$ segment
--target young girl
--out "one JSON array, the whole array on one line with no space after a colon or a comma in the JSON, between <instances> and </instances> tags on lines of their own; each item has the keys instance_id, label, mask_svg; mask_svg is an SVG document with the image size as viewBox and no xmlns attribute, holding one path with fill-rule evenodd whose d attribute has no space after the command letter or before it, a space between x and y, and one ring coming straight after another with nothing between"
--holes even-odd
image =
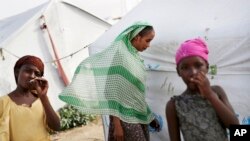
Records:
<instances>
[{"instance_id":1,"label":"young girl","mask_svg":"<svg viewBox=\"0 0 250 141\"><path fill-rule=\"evenodd\" d=\"M176 55L177 73L183 80L187 87L185 91L181 95L172 97L167 104L166 109L166 115L168 126L169 134L171 141L181 141L180 130L182 133L185 141L227 141L226 129L232 124L240 124L229 101L222 87L218 86L210 86L210 82L206 76L209 67L208 60L208 51L206 43L202 39L198 38L196 39L188 40L181 44L180 48L177 50Z\"/></svg>"},{"instance_id":2,"label":"young girl","mask_svg":"<svg viewBox=\"0 0 250 141\"><path fill-rule=\"evenodd\" d=\"M83 112L90 114L99 114L110 115L110 121L108 141L149 141L149 133L147 124L151 123L151 126L155 127L158 130L160 126L156 120L153 120L154 116L148 106L145 99L145 86L146 78L145 80L146 73L143 61L138 53L147 49L155 36L155 32L152 26L143 22L137 22L129 27L121 33L119 35L111 44L111 45L101 52L89 57L80 64L76 70L74 77L70 85L60 94L59 98L68 103L75 106Z\"/></svg>"},{"instance_id":3,"label":"young girl","mask_svg":"<svg viewBox=\"0 0 250 141\"><path fill-rule=\"evenodd\" d=\"M17 86L15 90L11 92L7 95L0 97L0 141L50 141L49 132L47 132L51 129L56 131L60 129L60 122L59 118L56 113L53 109L47 96L48 84L46 79L42 78L44 71L44 65L42 61L37 57L28 55L24 56L17 61L14 67L14 73Z\"/></svg>"}]
</instances>

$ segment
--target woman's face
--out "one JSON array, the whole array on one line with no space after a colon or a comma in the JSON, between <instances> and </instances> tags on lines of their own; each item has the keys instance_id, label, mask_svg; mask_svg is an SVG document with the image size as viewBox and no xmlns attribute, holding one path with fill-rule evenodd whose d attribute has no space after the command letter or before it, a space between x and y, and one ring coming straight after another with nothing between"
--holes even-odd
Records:
<instances>
[{"instance_id":1,"label":"woman's face","mask_svg":"<svg viewBox=\"0 0 250 141\"><path fill-rule=\"evenodd\" d=\"M197 90L197 86L196 85L191 79L193 79L197 76L198 72L203 72L205 75L208 71L208 65L206 61L200 57L198 56L190 56L192 57L187 57L181 60L177 67L177 71L180 77L182 77L183 80L186 84L189 89L193 90Z\"/></svg>"},{"instance_id":2,"label":"woman's face","mask_svg":"<svg viewBox=\"0 0 250 141\"><path fill-rule=\"evenodd\" d=\"M131 42L134 47L139 51L141 52L147 49L150 45L150 43L153 39L155 35L155 31L153 30L149 32L143 36L138 35L133 38Z\"/></svg>"},{"instance_id":3,"label":"woman's face","mask_svg":"<svg viewBox=\"0 0 250 141\"><path fill-rule=\"evenodd\" d=\"M19 69L19 70L16 75L17 75L18 81L17 80L17 85L22 86L20 87L26 88L28 89L30 84L30 80L34 79L36 77L41 77L42 75L42 74L36 66L28 64L24 65Z\"/></svg>"}]
</instances>

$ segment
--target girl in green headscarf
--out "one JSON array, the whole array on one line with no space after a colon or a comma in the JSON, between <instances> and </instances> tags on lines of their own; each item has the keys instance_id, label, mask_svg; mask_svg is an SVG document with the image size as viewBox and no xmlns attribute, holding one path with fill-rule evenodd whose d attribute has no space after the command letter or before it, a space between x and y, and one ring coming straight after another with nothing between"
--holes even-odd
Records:
<instances>
[{"instance_id":1,"label":"girl in green headscarf","mask_svg":"<svg viewBox=\"0 0 250 141\"><path fill-rule=\"evenodd\" d=\"M137 22L125 30L114 40L110 46L103 51L87 58L80 63L76 70L72 81L69 86L68 85L59 96L60 99L76 107L81 111L87 114L94 114L111 115L110 120L109 141L116 140L129 141L138 140L149 140L149 134L146 125L150 123L159 127L153 119L155 119L145 100L145 90L146 74L143 61L139 55L138 51L141 52L148 48L155 35L153 27L147 23Z\"/></svg>"}]
</instances>

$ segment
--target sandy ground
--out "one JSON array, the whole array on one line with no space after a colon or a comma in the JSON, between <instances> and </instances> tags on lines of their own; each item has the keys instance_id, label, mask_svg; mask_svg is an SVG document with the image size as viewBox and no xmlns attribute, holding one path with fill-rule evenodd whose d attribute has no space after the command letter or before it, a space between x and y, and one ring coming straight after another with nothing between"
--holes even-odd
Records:
<instances>
[{"instance_id":1,"label":"sandy ground","mask_svg":"<svg viewBox=\"0 0 250 141\"><path fill-rule=\"evenodd\" d=\"M98 117L96 121L93 122L88 124L88 125L80 127L77 127L73 129L61 132L58 133L51 136L52 140L53 141L104 141L104 135L102 122L100 117Z\"/></svg>"}]
</instances>

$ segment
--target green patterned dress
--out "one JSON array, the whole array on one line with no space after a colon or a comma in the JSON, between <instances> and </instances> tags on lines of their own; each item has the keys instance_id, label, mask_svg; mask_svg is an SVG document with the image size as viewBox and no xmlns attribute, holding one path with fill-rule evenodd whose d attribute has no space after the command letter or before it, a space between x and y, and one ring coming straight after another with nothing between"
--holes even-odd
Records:
<instances>
[{"instance_id":1,"label":"green patterned dress","mask_svg":"<svg viewBox=\"0 0 250 141\"><path fill-rule=\"evenodd\" d=\"M150 24L138 22L124 30L114 41L113 41L109 47L99 53L93 55L82 61L76 69L74 76L71 83L59 94L59 98L63 101L74 106L84 113L87 114L91 114L112 115L118 117L123 121L129 123L134 123L147 124L151 122L154 117L145 100L145 93L146 73L144 64L137 50L131 45L131 39L136 36L139 32Z\"/></svg>"}]
</instances>

